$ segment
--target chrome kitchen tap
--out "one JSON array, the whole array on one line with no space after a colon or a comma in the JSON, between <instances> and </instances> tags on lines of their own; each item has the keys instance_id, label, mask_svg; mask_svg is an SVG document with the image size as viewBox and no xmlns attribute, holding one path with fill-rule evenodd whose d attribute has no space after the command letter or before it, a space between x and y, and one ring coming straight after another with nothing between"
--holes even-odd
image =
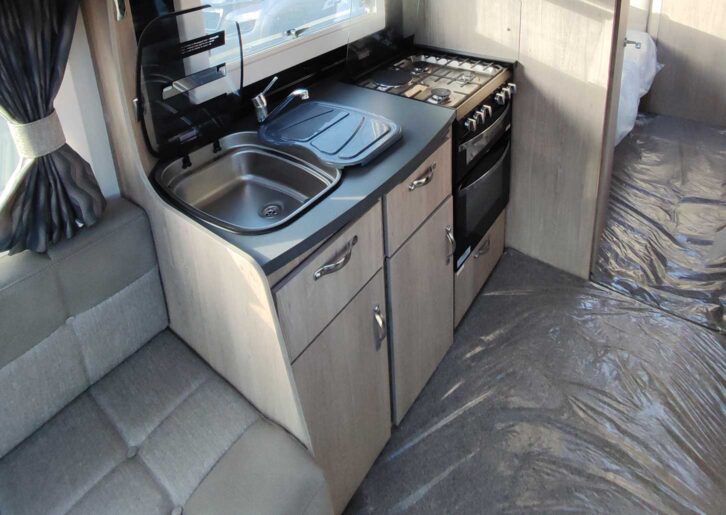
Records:
<instances>
[{"instance_id":1,"label":"chrome kitchen tap","mask_svg":"<svg viewBox=\"0 0 726 515\"><path fill-rule=\"evenodd\" d=\"M272 87L277 82L278 78L276 75L261 93L252 98L252 102L255 108L257 119L260 124L268 122L281 114L286 110L290 103L297 99L304 100L309 99L309 93L307 89L302 88L296 89L289 94L272 112L268 114L268 109L266 95Z\"/></svg>"}]
</instances>

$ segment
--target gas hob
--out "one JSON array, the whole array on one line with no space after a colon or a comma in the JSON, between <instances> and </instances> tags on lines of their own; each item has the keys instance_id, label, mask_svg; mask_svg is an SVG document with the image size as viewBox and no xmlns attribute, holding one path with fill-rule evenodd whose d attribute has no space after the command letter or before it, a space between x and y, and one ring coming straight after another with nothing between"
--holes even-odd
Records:
<instances>
[{"instance_id":1,"label":"gas hob","mask_svg":"<svg viewBox=\"0 0 726 515\"><path fill-rule=\"evenodd\" d=\"M437 105L453 108L464 113L468 111L471 103L476 104L482 100L511 76L507 66L496 62L447 54L419 53L402 59L390 66L373 72L358 82L360 86Z\"/></svg>"}]
</instances>

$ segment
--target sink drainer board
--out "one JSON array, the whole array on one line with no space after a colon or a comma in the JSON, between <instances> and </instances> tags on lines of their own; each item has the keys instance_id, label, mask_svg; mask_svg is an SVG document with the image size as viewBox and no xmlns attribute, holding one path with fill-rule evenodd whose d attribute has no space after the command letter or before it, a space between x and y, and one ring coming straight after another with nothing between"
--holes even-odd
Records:
<instances>
[{"instance_id":1,"label":"sink drainer board","mask_svg":"<svg viewBox=\"0 0 726 515\"><path fill-rule=\"evenodd\" d=\"M221 150L215 153L210 145L190 154L191 166L185 166L183 157L156 168L154 175L155 182L174 203L192 216L221 228L244 234L269 232L294 220L335 188L341 177L340 170L323 162L305 149L291 148L283 150L272 148L259 142L256 132L242 132L229 135L219 141Z\"/></svg>"},{"instance_id":2,"label":"sink drainer board","mask_svg":"<svg viewBox=\"0 0 726 515\"><path fill-rule=\"evenodd\" d=\"M388 119L368 112L325 102L311 101L299 105L262 126L259 132L261 139L273 145L292 145L302 147L314 153L322 160L339 168L366 164L384 151L401 137L402 133L400 126Z\"/></svg>"}]
</instances>

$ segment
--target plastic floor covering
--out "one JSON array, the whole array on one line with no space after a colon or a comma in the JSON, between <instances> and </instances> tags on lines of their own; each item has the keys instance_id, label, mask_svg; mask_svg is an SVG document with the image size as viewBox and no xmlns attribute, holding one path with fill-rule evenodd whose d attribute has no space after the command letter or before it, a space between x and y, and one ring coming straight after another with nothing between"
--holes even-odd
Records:
<instances>
[{"instance_id":1,"label":"plastic floor covering","mask_svg":"<svg viewBox=\"0 0 726 515\"><path fill-rule=\"evenodd\" d=\"M347 513L479 514L484 513L722 513L726 504L726 336L597 285L580 280L508 249L454 336L456 341L378 459L348 507Z\"/></svg>"},{"instance_id":2,"label":"plastic floor covering","mask_svg":"<svg viewBox=\"0 0 726 515\"><path fill-rule=\"evenodd\" d=\"M667 116L640 114L634 130L616 148L608 214L593 276L594 281L687 319L726 333L724 317L726 300L726 130Z\"/></svg>"}]
</instances>

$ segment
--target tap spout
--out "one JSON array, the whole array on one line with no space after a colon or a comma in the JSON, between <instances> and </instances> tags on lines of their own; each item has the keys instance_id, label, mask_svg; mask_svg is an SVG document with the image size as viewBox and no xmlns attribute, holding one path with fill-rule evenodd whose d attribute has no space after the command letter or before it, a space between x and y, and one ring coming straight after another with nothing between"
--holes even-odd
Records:
<instances>
[{"instance_id":1,"label":"tap spout","mask_svg":"<svg viewBox=\"0 0 726 515\"><path fill-rule=\"evenodd\" d=\"M272 112L268 114L268 109L267 100L265 95L276 81L278 77L275 77L270 84L266 87L264 91L254 97L252 101L255 108L257 119L260 124L267 123L281 114L290 106L290 104L297 100L303 101L309 99L309 93L307 89L301 88L292 91Z\"/></svg>"}]
</instances>

